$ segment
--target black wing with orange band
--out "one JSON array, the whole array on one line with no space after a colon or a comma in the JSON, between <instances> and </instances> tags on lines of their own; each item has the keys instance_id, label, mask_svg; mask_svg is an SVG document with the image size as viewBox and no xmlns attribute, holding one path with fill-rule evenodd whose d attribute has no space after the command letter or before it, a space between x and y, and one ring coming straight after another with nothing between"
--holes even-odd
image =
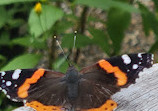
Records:
<instances>
[{"instance_id":1,"label":"black wing with orange band","mask_svg":"<svg viewBox=\"0 0 158 111\"><path fill-rule=\"evenodd\" d=\"M65 100L64 99L66 95L65 90L66 92L66 86L64 82L62 82L63 77L64 79L64 74L59 72L57 72L50 70L46 70L41 68L39 69L18 69L9 71L1 72L0 73L0 90L1 90L5 93L7 97L13 101L18 102L24 102L26 106L29 106L37 110L38 111L63 111L62 108L62 106L64 106L63 102L69 103Z\"/></svg>"},{"instance_id":2,"label":"black wing with orange band","mask_svg":"<svg viewBox=\"0 0 158 111\"><path fill-rule=\"evenodd\" d=\"M30 86L34 84L41 79L43 79L47 77L48 78L58 78L63 76L63 74L61 73L51 71L40 68L41 69L18 69L9 71L1 72L0 73L0 88L7 96L9 98L14 101L22 101L26 99L27 98L28 98L29 93L29 89L32 87Z\"/></svg>"},{"instance_id":3,"label":"black wing with orange band","mask_svg":"<svg viewBox=\"0 0 158 111\"><path fill-rule=\"evenodd\" d=\"M89 80L88 76L89 77L93 77L94 82L98 76L102 75L100 78L102 78L103 75L102 71L103 72L108 75L104 75L104 77L109 76L109 78L108 79L109 81L111 77L110 76L112 76L114 77L112 83L114 83L115 82L117 86L128 86L130 84L135 83L135 79L138 78L139 71L140 73L144 68L148 68L152 66L153 62L153 54L145 53L140 53L136 54L128 54L130 55L125 54L121 56L112 57L107 59L103 59L99 61L95 64L91 66L86 67L82 69L81 69L80 73L84 75L83 77L87 77L87 80ZM101 74L96 74L93 72L97 72Z\"/></svg>"},{"instance_id":4,"label":"black wing with orange band","mask_svg":"<svg viewBox=\"0 0 158 111\"><path fill-rule=\"evenodd\" d=\"M82 74L82 78L80 84L80 92L78 101L76 102L77 106L82 106L83 109L89 109L86 111L110 111L116 108L117 104L113 101L111 100L111 96L120 90L120 88L129 86L130 84L135 83L136 78L138 78L138 76L139 72L143 70L144 68L148 68L152 66L153 62L153 55L151 54L143 53L139 53L137 54L133 54L125 55L114 57L107 59L103 59L101 60L97 63L91 66L82 69L80 72Z\"/></svg>"}]
</instances>

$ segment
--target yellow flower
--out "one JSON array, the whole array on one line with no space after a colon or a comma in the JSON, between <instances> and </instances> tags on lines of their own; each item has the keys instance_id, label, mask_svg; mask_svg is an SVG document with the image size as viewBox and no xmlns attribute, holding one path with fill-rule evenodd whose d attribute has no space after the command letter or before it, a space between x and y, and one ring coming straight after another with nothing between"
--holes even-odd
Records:
<instances>
[{"instance_id":1,"label":"yellow flower","mask_svg":"<svg viewBox=\"0 0 158 111\"><path fill-rule=\"evenodd\" d=\"M40 14L42 10L41 3L40 2L36 3L36 4L34 8L35 12L39 14Z\"/></svg>"}]
</instances>

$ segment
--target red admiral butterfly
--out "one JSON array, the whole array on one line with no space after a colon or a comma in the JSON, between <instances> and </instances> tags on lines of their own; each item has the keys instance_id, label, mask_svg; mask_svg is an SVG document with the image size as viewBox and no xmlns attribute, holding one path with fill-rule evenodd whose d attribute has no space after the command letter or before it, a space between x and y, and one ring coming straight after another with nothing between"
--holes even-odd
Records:
<instances>
[{"instance_id":1,"label":"red admiral butterfly","mask_svg":"<svg viewBox=\"0 0 158 111\"><path fill-rule=\"evenodd\" d=\"M38 111L93 111L112 111L117 107L117 103L111 100L111 96L117 92L124 87L128 87L130 84L135 83L136 78L138 78L138 73L144 69L144 68L148 68L152 66L153 62L153 55L146 53L140 53L136 54L132 54L119 56L101 60L95 64L84 68L79 71L78 72L74 66L70 66L67 71L66 75L60 72L56 72L51 70L46 70L41 68L39 69L20 69L9 71L4 72L0 72L0 88L11 100L20 102L23 101L26 106L30 106Z\"/></svg>"}]
</instances>

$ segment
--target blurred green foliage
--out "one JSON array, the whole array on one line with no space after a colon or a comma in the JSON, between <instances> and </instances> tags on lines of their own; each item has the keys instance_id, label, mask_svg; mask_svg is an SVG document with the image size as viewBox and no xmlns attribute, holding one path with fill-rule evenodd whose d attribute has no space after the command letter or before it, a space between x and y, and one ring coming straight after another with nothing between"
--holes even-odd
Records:
<instances>
[{"instance_id":1,"label":"blurred green foliage","mask_svg":"<svg viewBox=\"0 0 158 111\"><path fill-rule=\"evenodd\" d=\"M76 47L78 50L86 46L91 45L97 45L109 56L120 54L122 42L125 37L125 32L129 26L131 22L131 14L135 13L140 14L142 18L142 22L144 33L148 36L151 31L155 34L155 42L152 46L149 51L154 53L158 48L158 4L157 0L153 0L155 6L153 11L149 10L145 5L140 2L136 2L137 8L133 6L131 0L0 0L0 70L12 70L18 68L32 68L36 66L44 55L44 52L48 52L49 64L48 68L65 72L68 65L63 56L55 56L56 51L56 47L53 36L58 35L63 38L58 38L61 42L61 46L68 49L70 53L72 52L73 42L73 37L74 35L72 30L78 30L77 41ZM18 106L18 104L12 102L5 97L4 94L0 94L0 111L10 111L14 108ZM96 9L94 8L102 10L102 14L107 16L107 20L102 20L101 18L97 17L92 14L88 14L89 9ZM35 13L34 7L37 2L39 2L42 4L42 8L41 13ZM98 29L90 25L96 22L101 22L106 28L102 29ZM88 30L91 36L85 35L85 30ZM77 6L80 6L80 11L76 12ZM51 45L48 45L49 41L51 41ZM81 14L75 14L79 12Z\"/></svg>"}]
</instances>

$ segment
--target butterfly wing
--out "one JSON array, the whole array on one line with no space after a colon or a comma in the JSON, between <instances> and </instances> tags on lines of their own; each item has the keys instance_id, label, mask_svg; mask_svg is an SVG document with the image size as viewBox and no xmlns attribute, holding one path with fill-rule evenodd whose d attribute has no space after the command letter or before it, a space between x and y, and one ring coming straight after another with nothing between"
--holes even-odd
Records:
<instances>
[{"instance_id":1,"label":"butterfly wing","mask_svg":"<svg viewBox=\"0 0 158 111\"><path fill-rule=\"evenodd\" d=\"M139 54L134 54L119 56L101 60L97 63L91 66L84 68L80 71L79 90L77 99L73 103L68 100L67 95L67 85L64 74L57 72L47 70L43 69L25 69L21 70L19 69L12 71L0 72L0 89L6 94L8 98L12 99L14 101L21 101L25 102L26 100L26 105L32 107L38 111L45 111L43 110L52 111L60 111L72 108L73 106L76 110L80 110L85 109L85 111L104 111L113 110L118 105L113 101L109 98L115 93L119 91L121 87L126 87L132 83L134 83L135 79L138 77L138 73L144 69L152 66L152 62L153 58L151 54Z\"/></svg>"},{"instance_id":2,"label":"butterfly wing","mask_svg":"<svg viewBox=\"0 0 158 111\"><path fill-rule=\"evenodd\" d=\"M139 77L138 73L139 75L139 71L140 72L145 68L149 68L153 65L154 55L149 53L139 53L137 54L128 54L130 55L125 54L119 57L114 57L110 59L107 59L107 60L112 66L116 67L116 66L122 71L126 74L127 78L127 83L121 86L126 87L129 85L133 83L135 83L135 79ZM115 62L116 61L118 62Z\"/></svg>"},{"instance_id":3,"label":"butterfly wing","mask_svg":"<svg viewBox=\"0 0 158 111\"><path fill-rule=\"evenodd\" d=\"M106 105L110 103L108 101L112 102L111 101L111 95L112 95L120 90L121 87L126 87L131 84L135 82L135 80L138 76L138 73L144 69L144 68L148 68L152 66L153 59L153 55L151 54L143 53L145 54L140 53L138 54L132 54L119 56L101 60L97 63L93 65L82 69L80 72L82 76L82 77L79 84L80 90L78 99L75 104L77 108L78 107L80 107L82 109L87 109L96 108L109 107L106 109L110 110L113 108L117 108L110 105ZM117 106L117 104L116 103L112 101L113 106ZM92 111L90 110L89 110L87 111Z\"/></svg>"},{"instance_id":4,"label":"butterfly wing","mask_svg":"<svg viewBox=\"0 0 158 111\"><path fill-rule=\"evenodd\" d=\"M57 107L52 106L54 105L57 106L65 105L63 104L66 103L65 95L64 95L66 90L66 86L64 82L64 74L61 73L43 69L26 69L20 70L22 69L19 69L15 70L3 72L0 72L0 85L1 89L7 96L9 98L14 101L24 102L28 102L25 104L28 106L35 105L33 106L43 105L41 106L47 105L47 106L51 105L48 109L53 108L53 109ZM36 107L31 106L34 108Z\"/></svg>"}]
</instances>

